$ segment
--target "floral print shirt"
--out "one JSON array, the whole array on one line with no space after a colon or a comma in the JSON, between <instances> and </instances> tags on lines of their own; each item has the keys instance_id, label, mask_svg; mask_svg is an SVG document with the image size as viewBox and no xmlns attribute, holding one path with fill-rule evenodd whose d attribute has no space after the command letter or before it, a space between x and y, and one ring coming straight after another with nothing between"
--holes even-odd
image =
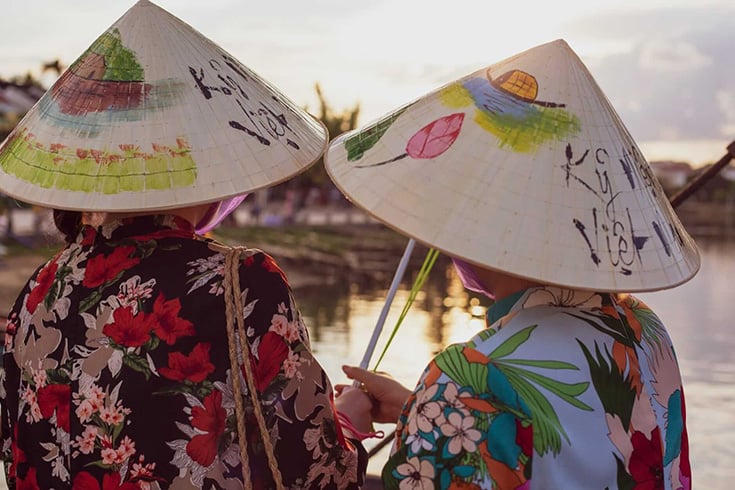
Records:
<instances>
[{"instance_id":1,"label":"floral print shirt","mask_svg":"<svg viewBox=\"0 0 735 490\"><path fill-rule=\"evenodd\" d=\"M425 489L691 489L691 477L681 377L670 338L660 320L648 307L632 296L593 293L548 287L530 289L499 301L488 312L489 327L465 343L449 346L432 360L406 404L397 426L397 440L382 476L386 488Z\"/></svg>"},{"instance_id":2,"label":"floral print shirt","mask_svg":"<svg viewBox=\"0 0 735 490\"><path fill-rule=\"evenodd\" d=\"M238 489L243 487L228 348L223 287L224 255L209 241L195 236L192 225L171 215L128 218L98 228L84 227L77 240L44 265L26 285L10 313L5 344L2 404L2 447L9 485L19 489ZM269 434L260 434L241 369L235 376L243 388L247 416L246 429L253 488L274 488L262 441L264 436L271 438L286 488L358 488L365 476L367 456L359 442L344 438L335 412L330 381L311 353L306 330L282 271L267 254L252 250L240 262L240 284L253 373Z\"/></svg>"}]
</instances>

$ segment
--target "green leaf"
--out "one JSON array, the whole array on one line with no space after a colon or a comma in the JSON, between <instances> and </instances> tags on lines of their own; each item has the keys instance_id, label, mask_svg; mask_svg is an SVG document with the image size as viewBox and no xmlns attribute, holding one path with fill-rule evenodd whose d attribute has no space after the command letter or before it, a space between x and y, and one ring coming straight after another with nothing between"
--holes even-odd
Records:
<instances>
[{"instance_id":1,"label":"green leaf","mask_svg":"<svg viewBox=\"0 0 735 490\"><path fill-rule=\"evenodd\" d=\"M130 368L145 375L147 381L149 379L151 372L147 360L144 358L135 354L126 353L123 357L123 363Z\"/></svg>"},{"instance_id":2,"label":"green leaf","mask_svg":"<svg viewBox=\"0 0 735 490\"><path fill-rule=\"evenodd\" d=\"M605 412L620 417L623 427L628 427L631 421L633 404L636 396L636 390L622 374L608 351L601 352L599 345L595 342L595 356L589 350L581 341L577 340L588 362L592 382Z\"/></svg>"},{"instance_id":3,"label":"green leaf","mask_svg":"<svg viewBox=\"0 0 735 490\"><path fill-rule=\"evenodd\" d=\"M520 376L534 382L538 385L551 392L568 403L583 410L592 411L593 409L584 403L575 398L585 392L589 386L590 382L583 382L571 384L565 383L534 372L517 368L504 368L499 365L499 369L507 374L506 369L511 369Z\"/></svg>"},{"instance_id":4,"label":"green leaf","mask_svg":"<svg viewBox=\"0 0 735 490\"><path fill-rule=\"evenodd\" d=\"M617 482L619 490L633 490L637 485L637 484L633 477L626 470L624 461L620 460L615 454L614 456L617 463Z\"/></svg>"},{"instance_id":5,"label":"green leaf","mask_svg":"<svg viewBox=\"0 0 735 490\"><path fill-rule=\"evenodd\" d=\"M156 349L160 343L160 339L155 335L151 335L149 340L143 345L144 350L148 351L152 351Z\"/></svg>"},{"instance_id":6,"label":"green leaf","mask_svg":"<svg viewBox=\"0 0 735 490\"><path fill-rule=\"evenodd\" d=\"M532 325L516 333L507 339L489 354L489 358L493 360L499 359L511 354L523 343L529 338L532 332L538 325Z\"/></svg>"},{"instance_id":7,"label":"green leaf","mask_svg":"<svg viewBox=\"0 0 735 490\"><path fill-rule=\"evenodd\" d=\"M101 292L102 288L97 289L99 290L94 291L88 296L81 301L80 300L79 312L81 313L85 312L94 305L100 301L102 296Z\"/></svg>"},{"instance_id":8,"label":"green leaf","mask_svg":"<svg viewBox=\"0 0 735 490\"><path fill-rule=\"evenodd\" d=\"M544 360L534 360L512 359L503 359L502 364L514 364L549 369L560 369L579 370L579 368L573 364L562 361Z\"/></svg>"},{"instance_id":9,"label":"green leaf","mask_svg":"<svg viewBox=\"0 0 735 490\"><path fill-rule=\"evenodd\" d=\"M123 429L125 425L124 420L123 422L114 426L112 434L112 438L113 442L116 441Z\"/></svg>"},{"instance_id":10,"label":"green leaf","mask_svg":"<svg viewBox=\"0 0 735 490\"><path fill-rule=\"evenodd\" d=\"M362 158L365 152L372 148L381 138L386 131L408 106L391 115L378 121L374 124L358 132L354 135L346 139L344 145L347 152L347 157L348 161L353 161Z\"/></svg>"},{"instance_id":11,"label":"green leaf","mask_svg":"<svg viewBox=\"0 0 735 490\"><path fill-rule=\"evenodd\" d=\"M540 456L551 450L557 455L561 448L561 436L569 440L561 425L557 415L550 403L539 390L512 370L510 372L503 370L513 387L529 408L532 415L534 438L534 448Z\"/></svg>"},{"instance_id":12,"label":"green leaf","mask_svg":"<svg viewBox=\"0 0 735 490\"><path fill-rule=\"evenodd\" d=\"M633 346L632 339L636 338L628 326L627 331L624 324L619 320L606 315L601 316L597 315L590 317L569 313L566 313L569 315L585 322L599 331L611 337L617 341L627 346ZM604 325L604 326L600 324L600 320Z\"/></svg>"},{"instance_id":13,"label":"green leaf","mask_svg":"<svg viewBox=\"0 0 735 490\"><path fill-rule=\"evenodd\" d=\"M435 361L438 367L451 379L460 385L466 386L470 386L475 394L487 392L487 365L476 363L469 363L463 352L463 346L458 345L452 345L436 356Z\"/></svg>"}]
</instances>

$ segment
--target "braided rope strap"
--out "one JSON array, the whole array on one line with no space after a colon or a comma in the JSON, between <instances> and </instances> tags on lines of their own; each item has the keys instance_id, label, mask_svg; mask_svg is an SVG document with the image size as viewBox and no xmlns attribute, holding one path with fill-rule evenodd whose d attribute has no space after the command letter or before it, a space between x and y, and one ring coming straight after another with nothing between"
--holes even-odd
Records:
<instances>
[{"instance_id":1,"label":"braided rope strap","mask_svg":"<svg viewBox=\"0 0 735 490\"><path fill-rule=\"evenodd\" d=\"M258 424L270 469L277 489L284 489L282 478L275 456L274 448L267 429L259 400L250 360L250 350L247 341L243 314L244 310L240 291L239 274L239 260L241 255L247 251L253 252L245 247L227 247L217 246L225 254L224 287L224 296L226 311L226 318L229 358L230 362L233 391L235 402L236 418L244 488L248 490L252 490L252 485L247 447L247 440L245 418L245 410L239 373L241 365L237 355L238 336L242 358L242 365L255 416ZM237 336L235 330L235 323L237 327Z\"/></svg>"}]
</instances>

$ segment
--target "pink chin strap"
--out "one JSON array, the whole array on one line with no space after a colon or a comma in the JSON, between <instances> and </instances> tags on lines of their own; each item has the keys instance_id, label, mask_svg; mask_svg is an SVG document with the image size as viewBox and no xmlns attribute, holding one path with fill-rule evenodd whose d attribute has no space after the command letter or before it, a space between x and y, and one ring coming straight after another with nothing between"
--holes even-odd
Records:
<instances>
[{"instance_id":1,"label":"pink chin strap","mask_svg":"<svg viewBox=\"0 0 735 490\"><path fill-rule=\"evenodd\" d=\"M452 261L457 272L465 288L475 292L481 293L493 300L495 299L494 294L490 292L479 277L474 266L460 259L452 257Z\"/></svg>"},{"instance_id":2,"label":"pink chin strap","mask_svg":"<svg viewBox=\"0 0 735 490\"><path fill-rule=\"evenodd\" d=\"M203 234L213 229L219 224L241 204L247 196L249 194L245 194L233 197L212 203L204 217L195 225L195 229L198 234Z\"/></svg>"}]
</instances>

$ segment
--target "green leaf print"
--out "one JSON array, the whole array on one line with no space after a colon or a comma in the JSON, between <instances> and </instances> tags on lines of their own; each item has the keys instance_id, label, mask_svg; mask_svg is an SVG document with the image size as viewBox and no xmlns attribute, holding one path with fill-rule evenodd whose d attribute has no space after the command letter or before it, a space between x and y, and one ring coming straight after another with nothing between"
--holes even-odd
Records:
<instances>
[{"instance_id":1,"label":"green leaf print","mask_svg":"<svg viewBox=\"0 0 735 490\"><path fill-rule=\"evenodd\" d=\"M489 354L490 359L495 359L507 356L511 354L523 343L528 340L532 332L538 325L532 325L514 334Z\"/></svg>"},{"instance_id":2,"label":"green leaf print","mask_svg":"<svg viewBox=\"0 0 735 490\"><path fill-rule=\"evenodd\" d=\"M361 130L352 136L346 139L344 145L347 152L347 157L348 161L358 160L381 139L383 135L390 127L393 123L408 107L408 105L402 109L389 116L378 121L365 129Z\"/></svg>"},{"instance_id":3,"label":"green leaf print","mask_svg":"<svg viewBox=\"0 0 735 490\"><path fill-rule=\"evenodd\" d=\"M102 298L102 291L104 287L97 289L99 290L94 291L88 296L81 301L79 307L79 313L84 313L93 306L95 306Z\"/></svg>"},{"instance_id":4,"label":"green leaf print","mask_svg":"<svg viewBox=\"0 0 735 490\"><path fill-rule=\"evenodd\" d=\"M599 345L595 341L595 356L589 350L581 341L577 340L587 360L593 385L601 402L605 412L619 417L624 428L629 427L631 419L634 402L636 395L636 390L630 383L617 366L609 351L601 352Z\"/></svg>"},{"instance_id":5,"label":"green leaf print","mask_svg":"<svg viewBox=\"0 0 735 490\"><path fill-rule=\"evenodd\" d=\"M491 382L497 387L502 387L503 380L495 376L498 371L506 378L511 388L528 408L533 426L535 449L540 456L549 451L560 452L562 437L567 438L553 406L539 388L551 393L567 403L581 410L592 411L591 407L578 399L589 388L589 382L565 383L519 366L555 370L579 370L572 363L550 360L504 358L514 353L529 338L538 325L532 325L512 335L494 349L488 357L486 363L469 361L461 345L449 346L436 360L438 367L449 377L462 386L470 386L475 395L490 394L493 398L493 405L500 410L512 413L522 420L529 420L523 409L512 401L513 396L508 393L492 393L490 387ZM490 371L488 365L494 366L497 370Z\"/></svg>"},{"instance_id":6,"label":"green leaf print","mask_svg":"<svg viewBox=\"0 0 735 490\"><path fill-rule=\"evenodd\" d=\"M147 360L143 357L135 354L125 353L123 357L123 363L135 371L139 372L145 375L146 379L149 379L151 372Z\"/></svg>"},{"instance_id":7,"label":"green leaf print","mask_svg":"<svg viewBox=\"0 0 735 490\"><path fill-rule=\"evenodd\" d=\"M435 359L436 364L444 373L461 386L469 386L475 394L486 393L488 390L487 382L488 372L487 365L479 363L468 362L463 352L463 347L459 344L449 346L440 356Z\"/></svg>"},{"instance_id":8,"label":"green leaf print","mask_svg":"<svg viewBox=\"0 0 735 490\"><path fill-rule=\"evenodd\" d=\"M627 321L607 315L599 315L590 316L567 313L569 315L585 322L594 328L607 335L626 346L633 347L634 343L635 335ZM600 325L601 321L604 325Z\"/></svg>"},{"instance_id":9,"label":"green leaf print","mask_svg":"<svg viewBox=\"0 0 735 490\"><path fill-rule=\"evenodd\" d=\"M636 302L630 306L633 314L640 324L642 331L641 335L643 340L650 346L660 352L663 348L662 340L668 337L665 329L661 321L655 313L651 310L642 306L640 302Z\"/></svg>"},{"instance_id":10,"label":"green leaf print","mask_svg":"<svg viewBox=\"0 0 735 490\"><path fill-rule=\"evenodd\" d=\"M560 451L562 435L568 442L568 437L564 431L557 415L548 399L519 373L511 372L505 373L509 381L526 404L532 416L534 449L539 455L543 455L550 451L557 455Z\"/></svg>"}]
</instances>

